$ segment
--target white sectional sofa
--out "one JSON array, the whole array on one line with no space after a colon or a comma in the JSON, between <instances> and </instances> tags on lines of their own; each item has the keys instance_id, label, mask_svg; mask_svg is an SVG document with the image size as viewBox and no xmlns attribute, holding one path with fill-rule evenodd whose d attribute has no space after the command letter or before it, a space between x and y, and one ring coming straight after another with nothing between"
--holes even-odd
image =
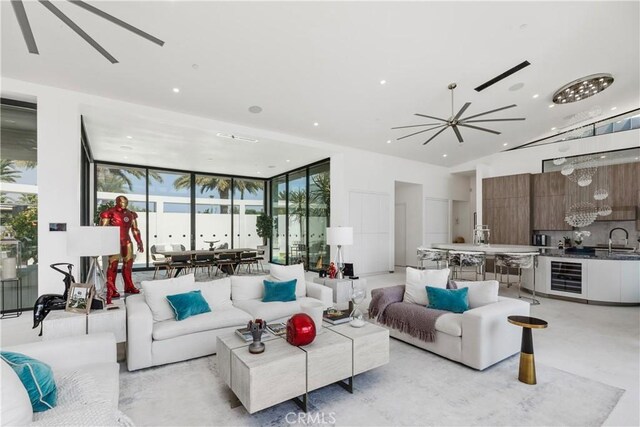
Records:
<instances>
[{"instance_id":1,"label":"white sectional sofa","mask_svg":"<svg viewBox=\"0 0 640 427\"><path fill-rule=\"evenodd\" d=\"M27 392L20 380L10 367L2 361L2 393L0 409L0 422L4 426L30 425L33 421L38 425L120 425L122 415L118 410L119 388L119 368L115 336L111 333L103 333L56 339L3 348L2 350L23 354L48 364L52 369L58 392L57 406L44 412L33 413Z\"/></svg>"},{"instance_id":2,"label":"white sectional sofa","mask_svg":"<svg viewBox=\"0 0 640 427\"><path fill-rule=\"evenodd\" d=\"M499 283L492 280L481 282L455 282L459 288L469 287L469 310L462 313L446 313L438 318L435 324L436 336L432 342L422 340L407 333L380 323L374 318L373 322L390 330L390 336L478 370L482 370L520 351L522 329L507 322L507 316L518 315L528 316L530 312L530 304L521 300L498 296ZM405 293L405 300L396 302L402 304L419 304L423 306L422 301L407 300ZM390 288L374 289L371 293L384 292ZM411 284L404 285L409 288Z\"/></svg>"},{"instance_id":3,"label":"white sectional sofa","mask_svg":"<svg viewBox=\"0 0 640 427\"><path fill-rule=\"evenodd\" d=\"M292 315L301 311L300 305L307 301L321 301L326 308L332 305L332 292L330 288L305 280L302 265L290 266L277 266L271 265L271 276L233 276L208 282L196 282L192 274L170 279L142 282L143 293L126 298L128 338L127 349L127 366L130 371L199 357L216 353L216 337L231 332L240 327L245 327L249 320L260 318L270 322L285 321ZM176 321L172 310L166 299L167 295L182 293L200 289L212 312L193 316L181 321ZM286 302L263 302L263 279L281 281L293 279L298 279L296 290L296 301Z\"/></svg>"}]
</instances>

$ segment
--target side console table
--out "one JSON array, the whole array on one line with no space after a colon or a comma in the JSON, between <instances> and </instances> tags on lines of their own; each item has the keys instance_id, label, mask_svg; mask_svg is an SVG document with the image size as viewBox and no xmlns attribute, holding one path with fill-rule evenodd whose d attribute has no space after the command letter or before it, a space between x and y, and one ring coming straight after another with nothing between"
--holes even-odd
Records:
<instances>
[{"instance_id":1,"label":"side console table","mask_svg":"<svg viewBox=\"0 0 640 427\"><path fill-rule=\"evenodd\" d=\"M313 279L314 283L320 284L331 288L333 292L333 301L336 305L337 308L342 309L348 302L349 312L353 312L353 303L351 299L351 292L356 281L365 290L367 284L366 279L361 278L359 279L351 279L347 278L341 279L334 279L317 277Z\"/></svg>"},{"instance_id":2,"label":"side console table","mask_svg":"<svg viewBox=\"0 0 640 427\"><path fill-rule=\"evenodd\" d=\"M114 305L119 308L108 310L93 310L88 315L59 310L51 311L43 321L43 340L48 340L62 337L82 335L104 332L110 332L114 333L117 343L125 343L127 338L126 329L126 309L124 298L118 300L114 300Z\"/></svg>"}]
</instances>

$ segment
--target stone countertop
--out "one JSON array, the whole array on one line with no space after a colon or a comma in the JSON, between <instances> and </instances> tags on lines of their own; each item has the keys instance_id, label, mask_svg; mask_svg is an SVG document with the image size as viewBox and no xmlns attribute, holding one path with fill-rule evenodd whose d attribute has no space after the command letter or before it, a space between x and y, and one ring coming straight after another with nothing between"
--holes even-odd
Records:
<instances>
[{"instance_id":1,"label":"stone countertop","mask_svg":"<svg viewBox=\"0 0 640 427\"><path fill-rule=\"evenodd\" d=\"M634 252L614 252L610 254L605 250L598 250L593 254L587 254L573 253L567 254L562 250L556 249L554 250L547 250L546 253L541 253L540 256L559 258L589 259L604 260L627 261L640 261L640 253Z\"/></svg>"},{"instance_id":2,"label":"stone countertop","mask_svg":"<svg viewBox=\"0 0 640 427\"><path fill-rule=\"evenodd\" d=\"M488 254L503 253L538 252L542 249L547 250L557 247L551 246L546 247L540 246L516 245L492 244L488 245L458 244L435 243L431 245L432 248L462 251L466 251L483 252ZM421 246L417 249L430 248Z\"/></svg>"}]
</instances>

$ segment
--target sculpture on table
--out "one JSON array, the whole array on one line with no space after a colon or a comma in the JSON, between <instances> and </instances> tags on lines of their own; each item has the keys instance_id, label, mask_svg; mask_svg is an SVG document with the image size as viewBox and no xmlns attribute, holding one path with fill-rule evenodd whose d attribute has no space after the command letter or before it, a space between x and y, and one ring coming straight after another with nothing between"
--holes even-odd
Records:
<instances>
[{"instance_id":1,"label":"sculpture on table","mask_svg":"<svg viewBox=\"0 0 640 427\"><path fill-rule=\"evenodd\" d=\"M310 344L316 338L316 326L312 318L308 315L304 313L296 313L287 322L286 336L287 342L295 346L302 346Z\"/></svg>"},{"instance_id":2,"label":"sculpture on table","mask_svg":"<svg viewBox=\"0 0 640 427\"><path fill-rule=\"evenodd\" d=\"M261 340L263 333L267 326L267 322L261 319L257 319L254 321L249 321L247 327L251 334L254 341L249 345L249 352L253 354L258 354L264 352L265 348L265 344Z\"/></svg>"},{"instance_id":3,"label":"sculpture on table","mask_svg":"<svg viewBox=\"0 0 640 427\"><path fill-rule=\"evenodd\" d=\"M337 275L337 268L334 262L331 262L328 268L327 273L328 277L331 279L335 279Z\"/></svg>"},{"instance_id":4,"label":"sculpture on table","mask_svg":"<svg viewBox=\"0 0 640 427\"><path fill-rule=\"evenodd\" d=\"M67 263L55 263L50 265L51 268L63 274L64 278L63 280L65 288L63 294L44 294L39 296L34 305L33 314L33 329L37 328L52 310L65 310L69 290L72 283L75 283L75 279L72 274L73 264ZM63 265L67 267L68 273L57 267ZM39 335L42 336L42 326Z\"/></svg>"},{"instance_id":5,"label":"sculpture on table","mask_svg":"<svg viewBox=\"0 0 640 427\"><path fill-rule=\"evenodd\" d=\"M100 213L100 226L116 226L120 228L120 253L109 256L107 274L107 295L106 293L107 304L111 304L113 298L120 297L115 284L118 265L121 258L123 263L122 270L122 275L126 293L137 294L140 292L134 285L131 277L134 258L133 245L130 236L131 232L137 244L137 251L142 253L144 249L139 228L137 222L137 214L128 209L128 199L123 195L116 197L116 206L107 209Z\"/></svg>"}]
</instances>

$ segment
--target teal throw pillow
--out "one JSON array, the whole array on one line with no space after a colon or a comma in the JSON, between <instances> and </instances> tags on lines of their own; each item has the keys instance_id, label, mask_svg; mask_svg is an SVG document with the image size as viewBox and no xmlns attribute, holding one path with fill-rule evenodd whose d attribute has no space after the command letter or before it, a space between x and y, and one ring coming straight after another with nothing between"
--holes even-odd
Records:
<instances>
[{"instance_id":1,"label":"teal throw pillow","mask_svg":"<svg viewBox=\"0 0 640 427\"><path fill-rule=\"evenodd\" d=\"M180 321L192 316L199 314L211 312L210 307L202 295L200 290L196 290L185 293L172 295L166 297L175 314L176 321Z\"/></svg>"},{"instance_id":2,"label":"teal throw pillow","mask_svg":"<svg viewBox=\"0 0 640 427\"><path fill-rule=\"evenodd\" d=\"M27 390L31 403L34 412L42 412L51 409L56 406L57 400L57 389L52 371L49 365L25 355L18 353L2 351L0 356L16 373Z\"/></svg>"},{"instance_id":3,"label":"teal throw pillow","mask_svg":"<svg viewBox=\"0 0 640 427\"><path fill-rule=\"evenodd\" d=\"M426 289L429 302L428 308L450 311L456 313L462 313L469 309L468 304L468 288L454 289L448 289L426 286Z\"/></svg>"},{"instance_id":4,"label":"teal throw pillow","mask_svg":"<svg viewBox=\"0 0 640 427\"><path fill-rule=\"evenodd\" d=\"M264 296L261 302L287 302L296 300L296 294L295 294L297 279L293 279L285 282L277 282L266 280L263 281L264 285Z\"/></svg>"}]
</instances>

